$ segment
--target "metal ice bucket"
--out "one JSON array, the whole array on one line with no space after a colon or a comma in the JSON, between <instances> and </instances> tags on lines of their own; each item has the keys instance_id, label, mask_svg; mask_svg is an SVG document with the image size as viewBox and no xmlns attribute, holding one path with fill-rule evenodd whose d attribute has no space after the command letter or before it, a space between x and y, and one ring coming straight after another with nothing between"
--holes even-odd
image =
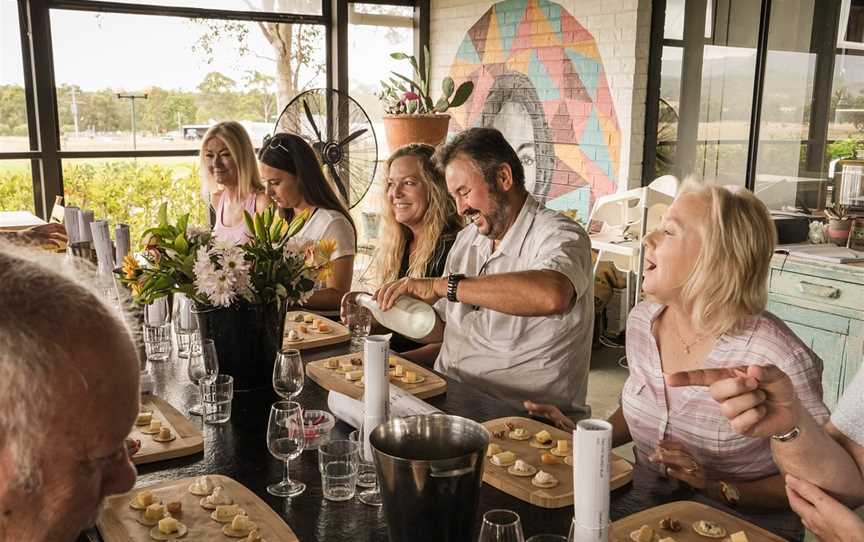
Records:
<instances>
[{"instance_id":1,"label":"metal ice bucket","mask_svg":"<svg viewBox=\"0 0 864 542\"><path fill-rule=\"evenodd\" d=\"M390 542L467 542L471 539L483 473L485 452L489 442L489 433L483 426L469 419L441 414L433 414L394 419L377 427L370 435L388 529Z\"/></svg>"}]
</instances>

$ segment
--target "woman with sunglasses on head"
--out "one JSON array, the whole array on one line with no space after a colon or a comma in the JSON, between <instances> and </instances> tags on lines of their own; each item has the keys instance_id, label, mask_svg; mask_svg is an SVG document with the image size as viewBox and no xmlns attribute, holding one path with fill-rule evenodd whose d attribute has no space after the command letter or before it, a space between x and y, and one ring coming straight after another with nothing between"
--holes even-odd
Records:
<instances>
[{"instance_id":1,"label":"woman with sunglasses on head","mask_svg":"<svg viewBox=\"0 0 864 542\"><path fill-rule=\"evenodd\" d=\"M214 237L239 245L245 243L249 238L243 215L244 211L253 215L269 206L269 199L265 193L255 161L255 152L247 132L239 123L232 121L224 121L212 126L203 137L200 153L200 171L203 195L215 212Z\"/></svg>"},{"instance_id":2,"label":"woman with sunglasses on head","mask_svg":"<svg viewBox=\"0 0 864 542\"><path fill-rule=\"evenodd\" d=\"M383 227L382 242L376 254L377 276L379 285L405 277L438 277L442 275L447 256L463 223L456 210L454 200L449 196L443 173L435 167L432 158L436 149L428 144L412 143L399 148L387 159L383 181L385 199L381 214ZM434 363L440 344L424 345L397 335L391 343L394 351L402 352L413 361ZM343 320L345 320L345 302L353 300L358 292L350 292L343 301Z\"/></svg>"},{"instance_id":3,"label":"woman with sunglasses on head","mask_svg":"<svg viewBox=\"0 0 864 542\"><path fill-rule=\"evenodd\" d=\"M327 280L325 287L316 291L306 303L307 308L328 315L335 315L344 294L350 290L352 280L354 256L356 249L356 229L352 219L345 206L323 174L321 165L312 147L299 136L287 133L279 133L266 137L259 153L259 169L268 195L278 206L284 218L290 221L295 216L305 211L311 213L309 218L294 238L301 240L315 240L332 239L337 245L332 255L333 273Z\"/></svg>"}]
</instances>

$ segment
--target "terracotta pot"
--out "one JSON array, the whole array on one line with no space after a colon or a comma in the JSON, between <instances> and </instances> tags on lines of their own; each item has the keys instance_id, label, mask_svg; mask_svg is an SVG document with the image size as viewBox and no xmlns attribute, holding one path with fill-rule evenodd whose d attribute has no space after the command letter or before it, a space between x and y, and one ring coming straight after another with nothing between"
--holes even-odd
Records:
<instances>
[{"instance_id":1,"label":"terracotta pot","mask_svg":"<svg viewBox=\"0 0 864 542\"><path fill-rule=\"evenodd\" d=\"M850 233L852 221L849 219L840 220L836 219L829 219L829 224L827 232L828 237L831 242L839 246L846 246Z\"/></svg>"},{"instance_id":2,"label":"terracotta pot","mask_svg":"<svg viewBox=\"0 0 864 542\"><path fill-rule=\"evenodd\" d=\"M435 114L433 115L412 115L384 116L383 120L388 146L391 152L409 143L424 143L436 146L444 141L448 128L450 116L445 114Z\"/></svg>"}]
</instances>

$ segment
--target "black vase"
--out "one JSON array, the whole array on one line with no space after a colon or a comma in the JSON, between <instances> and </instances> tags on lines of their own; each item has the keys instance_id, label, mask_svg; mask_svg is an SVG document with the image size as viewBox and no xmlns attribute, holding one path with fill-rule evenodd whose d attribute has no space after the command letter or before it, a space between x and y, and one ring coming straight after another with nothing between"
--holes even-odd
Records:
<instances>
[{"instance_id":1,"label":"black vase","mask_svg":"<svg viewBox=\"0 0 864 542\"><path fill-rule=\"evenodd\" d=\"M263 304L251 304L243 301L237 302L226 308L198 307L193 311L196 317L202 339L213 339L218 356L220 374L227 374L233 377L235 391L246 391L272 387L272 375L276 354L281 350L286 309L285 303L278 307L275 303Z\"/></svg>"}]
</instances>

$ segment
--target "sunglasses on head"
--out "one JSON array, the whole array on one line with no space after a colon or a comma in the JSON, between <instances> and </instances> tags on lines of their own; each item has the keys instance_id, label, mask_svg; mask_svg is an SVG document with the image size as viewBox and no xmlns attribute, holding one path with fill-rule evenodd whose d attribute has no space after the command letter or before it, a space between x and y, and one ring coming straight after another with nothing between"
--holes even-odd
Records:
<instances>
[{"instance_id":1,"label":"sunglasses on head","mask_svg":"<svg viewBox=\"0 0 864 542\"><path fill-rule=\"evenodd\" d=\"M291 151L286 147L279 142L278 138L277 138L270 134L266 134L263 139L262 145L259 151L259 157L262 156L265 151L271 149L279 149L291 156Z\"/></svg>"}]
</instances>

